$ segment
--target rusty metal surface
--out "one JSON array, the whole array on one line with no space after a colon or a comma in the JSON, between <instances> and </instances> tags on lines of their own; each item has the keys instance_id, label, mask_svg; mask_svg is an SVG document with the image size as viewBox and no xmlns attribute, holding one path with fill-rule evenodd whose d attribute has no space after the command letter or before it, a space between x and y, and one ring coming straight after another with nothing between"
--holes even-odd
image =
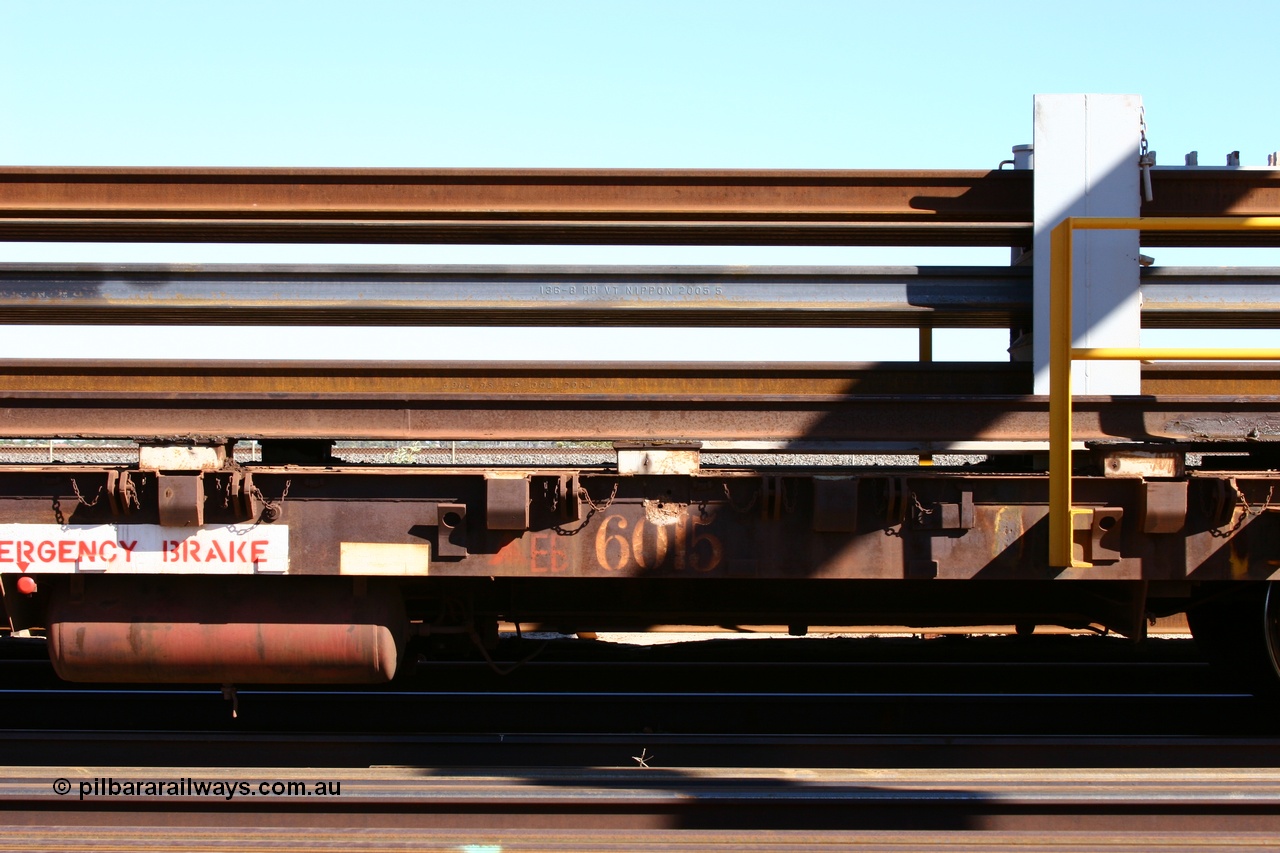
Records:
<instances>
[{"instance_id":1,"label":"rusty metal surface","mask_svg":"<svg viewBox=\"0 0 1280 853\"><path fill-rule=\"evenodd\" d=\"M1141 216L1274 216L1280 213L1280 170L1201 167L1197 168L1157 167L1152 170L1153 199L1142 203ZM1242 245L1275 245L1274 234L1269 240L1195 232L1188 234L1144 233L1142 240L1143 246Z\"/></svg>"},{"instance_id":2,"label":"rusty metal surface","mask_svg":"<svg viewBox=\"0 0 1280 853\"><path fill-rule=\"evenodd\" d=\"M880 326L1015 327L1029 323L1031 312L1031 267L849 267L493 266L373 266L189 265L0 263L0 308L7 321L57 324L110 323L461 325L789 326ZM1280 324L1280 268L1154 268L1142 270L1143 326L1159 328L1273 326Z\"/></svg>"},{"instance_id":3,"label":"rusty metal surface","mask_svg":"<svg viewBox=\"0 0 1280 853\"><path fill-rule=\"evenodd\" d=\"M529 486L517 529L490 523L512 515L511 501L493 504L484 471L253 466L254 483L278 510L272 520L258 523L287 528L290 574L358 574L386 551L430 549L430 561L396 576L409 585L449 577L530 579L783 581L801 579L1039 582L1050 579L1161 582L1263 580L1273 577L1280 562L1280 514L1272 510L1275 476L1265 471L1197 472L1180 492L1173 537L1167 503L1154 507L1140 480L1080 476L1076 481L1079 502L1119 521L1092 543L1094 567L1052 572L1045 568L1047 476L914 467L705 472L692 476L621 476L608 471L511 471ZM733 602L727 588L702 601L690 590L675 601L646 600L640 595L595 593L577 604L594 619L638 610L656 623L697 622L696 613L734 610L735 619L715 624L785 624L796 609L814 610L810 625L894 623L867 590L825 588L770 593L749 603ZM157 524L156 477L140 476L136 504L125 518L105 500L98 500L114 469L50 467L8 472L0 481L0 524L55 525ZM973 602L939 590L937 607L951 611L943 621L900 624L962 624L957 617L1000 624L995 597ZM221 499L234 472L206 475L206 521L226 525L238 517ZM531 618L575 610L568 597L549 589L540 607L526 599L518 615L507 612L512 603L493 587L506 618ZM1023 591L1012 607L1023 613L1064 606L1064 590ZM196 606L173 603L171 617L129 621L193 622ZM307 606L289 599L272 616L230 621L278 622ZM576 512L564 499L565 475L575 473L580 489ZM0 556L14 574L14 543L0 541ZM174 567L172 571L216 571L197 561ZM57 582L48 568L32 566L43 584ZM256 576L229 584L288 583ZM1132 614L1103 614L1118 626Z\"/></svg>"},{"instance_id":4,"label":"rusty metal surface","mask_svg":"<svg viewBox=\"0 0 1280 853\"><path fill-rule=\"evenodd\" d=\"M24 438L91 437L133 439L208 436L239 438L602 440L922 441L1042 441L1048 434L1048 398L1029 395L1030 370L1022 363L749 364L573 366L548 363L472 363L232 362L204 363L11 360L0 367L0 436ZM1143 397L1076 398L1074 431L1078 439L1236 441L1280 438L1280 406L1275 367L1268 365L1146 365Z\"/></svg>"},{"instance_id":5,"label":"rusty metal surface","mask_svg":"<svg viewBox=\"0 0 1280 853\"><path fill-rule=\"evenodd\" d=\"M944 236L955 243L1005 245L1029 238L1031 187L1029 177L1010 171L545 170L483 169L397 170L289 169L146 169L11 167L0 171L0 239L284 242L755 243L930 243Z\"/></svg>"},{"instance_id":6,"label":"rusty metal surface","mask_svg":"<svg viewBox=\"0 0 1280 853\"><path fill-rule=\"evenodd\" d=\"M52 588L48 614L49 655L59 676L68 681L235 683L379 683L393 678L407 627L398 590L372 582L361 594L353 594L351 583L314 581L292 583L271 596L261 577L251 582L228 578L198 579L93 577L47 582Z\"/></svg>"},{"instance_id":7,"label":"rusty metal surface","mask_svg":"<svg viewBox=\"0 0 1280 853\"><path fill-rule=\"evenodd\" d=\"M873 244L1028 245L1030 238L1033 171L512 170L178 169L10 167L0 170L0 240L56 240L294 242L398 242ZM1144 216L1273 215L1280 213L1280 172L1269 170L1157 169L1152 172L1156 201L1144 205ZM1155 235L1144 236L1145 245L1239 244L1239 234Z\"/></svg>"},{"instance_id":8,"label":"rusty metal surface","mask_svg":"<svg viewBox=\"0 0 1280 853\"><path fill-rule=\"evenodd\" d=\"M232 396L221 400L168 402L155 398L49 395L39 399L8 399L0 407L0 436L16 438L78 437L311 439L318 435L355 440L692 440L888 442L886 447L897 448L902 442L1001 441L1042 441L1049 428L1047 397L1005 398L979 397L921 398L867 397L829 403L797 401L743 403L724 400L706 402L653 399L634 403L557 400L492 401L467 405L429 399L417 401L341 400L328 403ZM1113 402L1112 398L1076 398L1073 430L1076 440L1171 441L1272 441L1280 438L1280 398L1238 400L1233 397L1131 398ZM875 444L866 444L863 452L876 452Z\"/></svg>"},{"instance_id":9,"label":"rusty metal surface","mask_svg":"<svg viewBox=\"0 0 1280 853\"><path fill-rule=\"evenodd\" d=\"M1030 387L1029 365L1009 363L768 363L764 362L686 363L603 363L586 366L572 362L485 362L235 361L199 362L129 360L55 360L11 359L0 363L0 394L9 397L83 393L87 398L147 397L153 400L219 398L252 400L265 395L297 402L326 399L343 400L539 400L592 401L621 403L646 400L791 400L834 399L856 394L1016 394Z\"/></svg>"}]
</instances>

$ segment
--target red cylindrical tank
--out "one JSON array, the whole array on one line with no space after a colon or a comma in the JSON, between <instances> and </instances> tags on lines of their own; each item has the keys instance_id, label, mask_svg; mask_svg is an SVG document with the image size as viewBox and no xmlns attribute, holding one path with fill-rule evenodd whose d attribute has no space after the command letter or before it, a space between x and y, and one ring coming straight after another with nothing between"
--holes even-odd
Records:
<instances>
[{"instance_id":1,"label":"red cylindrical tank","mask_svg":"<svg viewBox=\"0 0 1280 853\"><path fill-rule=\"evenodd\" d=\"M51 589L48 620L50 658L58 675L67 681L222 683L378 683L393 678L409 627L398 586L373 579L310 577L99 577L83 578L83 591L63 582Z\"/></svg>"}]
</instances>

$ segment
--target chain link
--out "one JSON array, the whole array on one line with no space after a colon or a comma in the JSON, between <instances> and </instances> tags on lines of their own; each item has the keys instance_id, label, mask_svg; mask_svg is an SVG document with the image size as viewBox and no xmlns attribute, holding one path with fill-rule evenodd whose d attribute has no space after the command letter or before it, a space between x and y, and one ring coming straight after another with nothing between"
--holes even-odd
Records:
<instances>
[{"instance_id":1,"label":"chain link","mask_svg":"<svg viewBox=\"0 0 1280 853\"><path fill-rule=\"evenodd\" d=\"M580 500L586 502L590 509L577 528L567 529L560 525L551 526L551 530L559 536L571 536L576 535L586 528L589 522L596 513L608 509L614 501L618 493L619 482L615 480L610 495L603 503L597 504L591 497L584 484L580 484L577 493Z\"/></svg>"},{"instance_id":2,"label":"chain link","mask_svg":"<svg viewBox=\"0 0 1280 853\"><path fill-rule=\"evenodd\" d=\"M71 477L70 484L79 506L94 507L100 500L105 489L105 485L100 486L93 500L89 501L84 498L75 479ZM51 501L51 507L54 514L56 523L61 527L66 527L67 523L61 506L60 496L55 495Z\"/></svg>"},{"instance_id":3,"label":"chain link","mask_svg":"<svg viewBox=\"0 0 1280 853\"><path fill-rule=\"evenodd\" d=\"M553 513L557 512L559 505L559 500L560 482L555 480L543 480L543 492L544 500L550 512Z\"/></svg>"},{"instance_id":4,"label":"chain link","mask_svg":"<svg viewBox=\"0 0 1280 853\"><path fill-rule=\"evenodd\" d=\"M916 492L910 493L910 499L912 503L913 517L914 522L918 524L923 523L924 519L931 515L936 511L936 507L932 508L925 508L920 501Z\"/></svg>"},{"instance_id":5,"label":"chain link","mask_svg":"<svg viewBox=\"0 0 1280 853\"><path fill-rule=\"evenodd\" d=\"M1232 521L1229 528L1225 526L1209 530L1212 537L1219 538L1229 538L1242 527L1246 519L1255 518L1271 508L1271 502L1274 495L1275 486L1271 485L1262 506L1255 508L1251 507L1237 482L1233 479L1229 481L1236 494L1239 504L1233 505L1232 516ZM1239 513L1235 510L1239 507Z\"/></svg>"},{"instance_id":6,"label":"chain link","mask_svg":"<svg viewBox=\"0 0 1280 853\"><path fill-rule=\"evenodd\" d=\"M75 479L71 477L70 482L72 489L79 504L88 507L92 507L96 505L100 499L105 489L105 485L99 487L99 489L92 502L86 501L82 495Z\"/></svg>"},{"instance_id":7,"label":"chain link","mask_svg":"<svg viewBox=\"0 0 1280 853\"><path fill-rule=\"evenodd\" d=\"M731 509L740 514L744 514L748 512L755 506L759 499L762 490L758 488L753 492L748 502L744 505L736 503L732 497L729 484L725 481L722 485L724 495Z\"/></svg>"},{"instance_id":8,"label":"chain link","mask_svg":"<svg viewBox=\"0 0 1280 853\"><path fill-rule=\"evenodd\" d=\"M274 502L268 501L258 487L255 485L252 490L252 496L262 502L264 508L262 513L263 519L273 521L279 517L281 512L280 508L287 496L289 492L291 484L291 480L286 480L283 491L278 500ZM269 520L266 516L270 516Z\"/></svg>"},{"instance_id":9,"label":"chain link","mask_svg":"<svg viewBox=\"0 0 1280 853\"><path fill-rule=\"evenodd\" d=\"M779 479L779 489L784 513L789 515L793 513L797 502L799 489L797 488L788 489L786 478Z\"/></svg>"}]
</instances>

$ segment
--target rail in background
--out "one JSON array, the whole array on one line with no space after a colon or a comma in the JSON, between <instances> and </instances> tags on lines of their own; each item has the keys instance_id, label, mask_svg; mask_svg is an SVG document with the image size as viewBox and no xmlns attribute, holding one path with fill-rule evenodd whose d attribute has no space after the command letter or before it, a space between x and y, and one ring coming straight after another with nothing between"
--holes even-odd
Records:
<instances>
[{"instance_id":1,"label":"rail in background","mask_svg":"<svg viewBox=\"0 0 1280 853\"><path fill-rule=\"evenodd\" d=\"M1072 362L1076 360L1123 360L1146 359L1231 361L1250 360L1280 360L1280 348L1077 348L1072 346L1073 233L1077 230L1138 230L1144 233L1280 233L1280 217L1190 218L1160 217L1067 217L1052 230L1051 282L1050 405L1050 498L1049 563L1051 567L1090 568L1090 562L1074 559L1073 534L1076 517L1092 517L1093 509L1073 507L1072 476Z\"/></svg>"}]
</instances>

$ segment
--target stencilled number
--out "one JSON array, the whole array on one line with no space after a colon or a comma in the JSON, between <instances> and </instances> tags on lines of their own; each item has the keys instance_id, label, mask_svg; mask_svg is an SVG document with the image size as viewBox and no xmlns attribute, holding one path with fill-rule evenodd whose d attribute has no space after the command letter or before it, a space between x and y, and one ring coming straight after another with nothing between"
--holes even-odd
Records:
<instances>
[{"instance_id":1,"label":"stencilled number","mask_svg":"<svg viewBox=\"0 0 1280 853\"><path fill-rule=\"evenodd\" d=\"M675 571L711 572L719 566L723 558L723 545L719 537L705 529L715 521L715 509L708 509L697 514L681 513L672 524L656 524L641 517L634 525L621 515L607 515L595 536L595 554L598 565L608 572L620 572L632 565L644 571L660 568L669 561Z\"/></svg>"}]
</instances>

